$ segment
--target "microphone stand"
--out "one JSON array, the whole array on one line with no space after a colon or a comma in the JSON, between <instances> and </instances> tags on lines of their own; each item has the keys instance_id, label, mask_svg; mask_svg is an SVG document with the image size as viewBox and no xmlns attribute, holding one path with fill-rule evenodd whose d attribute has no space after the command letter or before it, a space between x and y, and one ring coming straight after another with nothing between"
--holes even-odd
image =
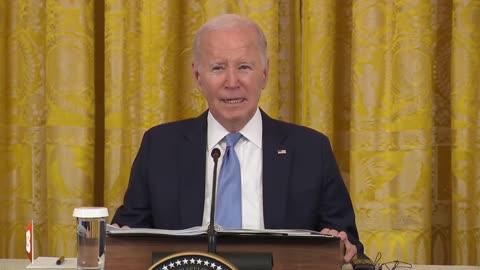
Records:
<instances>
[{"instance_id":1,"label":"microphone stand","mask_svg":"<svg viewBox=\"0 0 480 270\"><path fill-rule=\"evenodd\" d=\"M210 223L208 229L208 233L207 231L209 241L208 244L208 252L214 254L216 254L216 241L215 220L215 212L216 196L217 176L217 172L218 158L219 158L221 154L219 149L218 148L214 148L211 153L211 155L214 161L214 165L212 187L211 211L210 214Z\"/></svg>"},{"instance_id":2,"label":"microphone stand","mask_svg":"<svg viewBox=\"0 0 480 270\"><path fill-rule=\"evenodd\" d=\"M227 254L222 254L223 257L238 267L238 269L253 269L272 270L273 257L272 254L257 253L235 253L231 254L225 253ZM208 237L208 252L212 254L216 254L216 239L217 233L215 229L215 211L216 197L217 175L217 168L218 160L221 154L219 148L214 148L211 153L211 155L214 161L214 166L212 188L211 210L210 215L210 222L207 233Z\"/></svg>"}]
</instances>

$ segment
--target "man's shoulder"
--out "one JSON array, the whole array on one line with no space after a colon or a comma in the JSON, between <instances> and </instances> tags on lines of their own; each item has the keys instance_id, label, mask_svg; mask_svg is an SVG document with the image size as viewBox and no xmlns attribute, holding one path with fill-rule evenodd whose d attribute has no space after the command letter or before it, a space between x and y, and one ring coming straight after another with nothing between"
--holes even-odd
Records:
<instances>
[{"instance_id":1,"label":"man's shoulder","mask_svg":"<svg viewBox=\"0 0 480 270\"><path fill-rule=\"evenodd\" d=\"M154 135L159 134L165 135L166 134L176 134L180 133L189 132L196 129L201 129L206 123L206 118L203 114L197 117L184 119L165 123L160 124L150 128L146 132L146 134L150 134Z\"/></svg>"},{"instance_id":2,"label":"man's shoulder","mask_svg":"<svg viewBox=\"0 0 480 270\"><path fill-rule=\"evenodd\" d=\"M193 126L197 121L198 123L198 118L189 118L185 119L163 123L152 127L146 132L157 132L170 131L179 130Z\"/></svg>"}]
</instances>

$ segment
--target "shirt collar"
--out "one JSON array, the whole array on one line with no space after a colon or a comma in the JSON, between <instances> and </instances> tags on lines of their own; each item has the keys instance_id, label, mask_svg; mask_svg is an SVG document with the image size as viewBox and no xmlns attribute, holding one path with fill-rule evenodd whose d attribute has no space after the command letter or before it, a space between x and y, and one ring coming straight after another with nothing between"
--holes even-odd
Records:
<instances>
[{"instance_id":1,"label":"shirt collar","mask_svg":"<svg viewBox=\"0 0 480 270\"><path fill-rule=\"evenodd\" d=\"M254 115L241 131L239 131L244 137L261 149L262 147L262 137L263 127L261 114L258 106L256 112ZM209 110L207 118L207 130L208 150L209 152L229 133L213 116Z\"/></svg>"}]
</instances>

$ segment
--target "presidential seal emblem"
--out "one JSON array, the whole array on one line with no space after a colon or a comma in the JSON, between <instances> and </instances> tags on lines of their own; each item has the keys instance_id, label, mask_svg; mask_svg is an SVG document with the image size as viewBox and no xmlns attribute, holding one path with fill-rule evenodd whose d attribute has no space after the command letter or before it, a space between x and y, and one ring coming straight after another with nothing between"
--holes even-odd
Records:
<instances>
[{"instance_id":1,"label":"presidential seal emblem","mask_svg":"<svg viewBox=\"0 0 480 270\"><path fill-rule=\"evenodd\" d=\"M238 270L235 266L223 258L217 255L204 252L182 252L180 253L176 253L166 257L160 260L151 266L148 270Z\"/></svg>"}]
</instances>

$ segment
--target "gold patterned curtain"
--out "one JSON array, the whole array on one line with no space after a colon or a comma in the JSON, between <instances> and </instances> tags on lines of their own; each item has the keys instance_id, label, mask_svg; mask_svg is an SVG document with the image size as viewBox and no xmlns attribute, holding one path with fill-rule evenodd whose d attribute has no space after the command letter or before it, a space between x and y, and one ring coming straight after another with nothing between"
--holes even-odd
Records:
<instances>
[{"instance_id":1,"label":"gold patterned curtain","mask_svg":"<svg viewBox=\"0 0 480 270\"><path fill-rule=\"evenodd\" d=\"M259 105L271 115L319 130L331 138L339 165L354 202L360 234L368 255L374 258L378 250L383 253L383 261L396 259L423 264L480 264L480 18L480 0L249 0L104 0L0 0L0 199L0 257L24 257L24 228L30 220L34 219L37 254L45 256L65 255L75 256L75 232L72 211L74 207L84 205L106 205L112 214L121 201L128 182L129 170L144 131L153 125L198 115L207 108L202 96L195 88L190 70L191 43L195 30L210 17L227 12L246 15L259 22L269 40L270 80Z\"/></svg>"},{"instance_id":2,"label":"gold patterned curtain","mask_svg":"<svg viewBox=\"0 0 480 270\"><path fill-rule=\"evenodd\" d=\"M55 1L22 0L18 1L0 1L0 56L0 94L1 131L0 140L0 236L0 257L25 257L25 228L31 219L35 222L36 255L74 254L75 229L72 211L75 206L93 204L95 128L94 91L93 79L94 69L93 61L94 51L93 37L94 23L92 1Z\"/></svg>"}]
</instances>

